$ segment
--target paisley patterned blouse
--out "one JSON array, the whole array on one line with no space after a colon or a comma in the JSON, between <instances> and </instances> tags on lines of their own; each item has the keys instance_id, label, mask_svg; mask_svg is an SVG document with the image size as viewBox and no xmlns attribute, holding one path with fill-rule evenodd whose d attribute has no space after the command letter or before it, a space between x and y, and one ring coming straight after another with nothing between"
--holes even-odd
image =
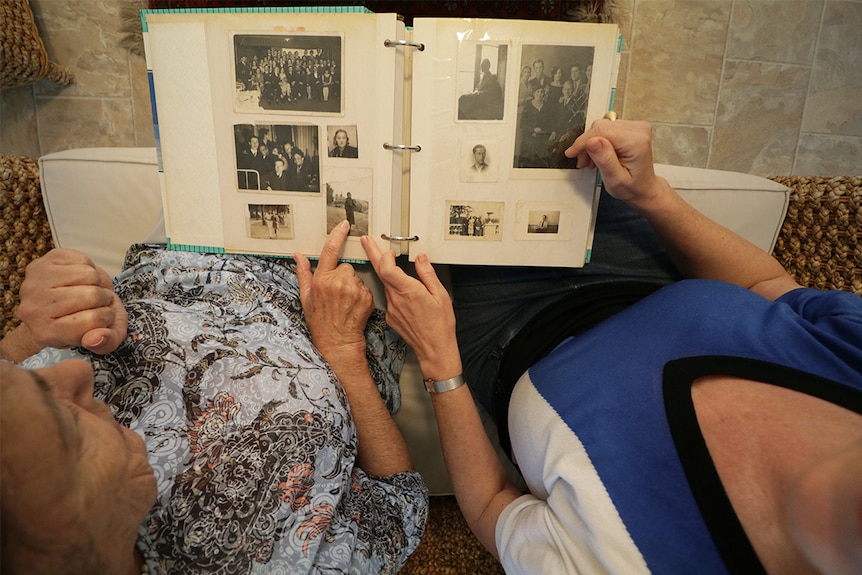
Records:
<instances>
[{"instance_id":1,"label":"paisley patterned blouse","mask_svg":"<svg viewBox=\"0 0 862 575\"><path fill-rule=\"evenodd\" d=\"M140 529L138 541L151 574L395 573L418 544L427 520L427 487L415 471L375 478L356 467L357 438L345 393L329 366L311 343L300 305L294 270L275 259L168 251L150 246L133 246L114 285L129 314L129 336L116 352L106 356L91 355L84 350L45 350L24 364L27 368L48 365L69 357L86 357L95 368L95 396L108 404L119 421L144 437L158 484L158 499ZM397 380L406 353L403 341L387 327L382 313L375 311L366 330L368 360L378 388L393 413L401 405Z\"/></svg>"}]
</instances>

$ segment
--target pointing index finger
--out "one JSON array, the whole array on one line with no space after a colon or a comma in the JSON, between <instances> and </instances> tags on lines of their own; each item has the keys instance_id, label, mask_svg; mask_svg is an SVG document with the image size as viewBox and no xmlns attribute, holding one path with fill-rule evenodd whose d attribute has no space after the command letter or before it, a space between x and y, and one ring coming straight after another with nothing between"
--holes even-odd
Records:
<instances>
[{"instance_id":1,"label":"pointing index finger","mask_svg":"<svg viewBox=\"0 0 862 575\"><path fill-rule=\"evenodd\" d=\"M335 269L338 265L338 260L349 232L349 223L344 220L333 228L324 243L318 263L317 269L323 271L330 271Z\"/></svg>"}]
</instances>

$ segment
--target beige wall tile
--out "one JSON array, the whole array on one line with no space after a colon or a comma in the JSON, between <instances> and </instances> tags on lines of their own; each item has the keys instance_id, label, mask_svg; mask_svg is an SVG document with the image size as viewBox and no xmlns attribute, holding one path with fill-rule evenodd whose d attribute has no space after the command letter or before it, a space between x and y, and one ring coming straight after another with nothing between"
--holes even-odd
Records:
<instances>
[{"instance_id":1,"label":"beige wall tile","mask_svg":"<svg viewBox=\"0 0 862 575\"><path fill-rule=\"evenodd\" d=\"M796 162L792 174L797 175L839 176L862 176L862 137L802 133L800 139Z\"/></svg>"},{"instance_id":2,"label":"beige wall tile","mask_svg":"<svg viewBox=\"0 0 862 575\"><path fill-rule=\"evenodd\" d=\"M710 142L709 129L702 127L695 127L661 124L653 124L653 144L654 162L681 166L706 167L708 159Z\"/></svg>"},{"instance_id":3,"label":"beige wall tile","mask_svg":"<svg viewBox=\"0 0 862 575\"><path fill-rule=\"evenodd\" d=\"M616 22L620 29L620 31L623 36L623 43L622 48L623 52L629 51L631 47L635 4L635 0L617 0L615 10Z\"/></svg>"},{"instance_id":4,"label":"beige wall tile","mask_svg":"<svg viewBox=\"0 0 862 575\"><path fill-rule=\"evenodd\" d=\"M709 168L746 172L766 176L790 174L802 115L809 75L809 67L746 61L727 61L725 68L715 124Z\"/></svg>"},{"instance_id":5,"label":"beige wall tile","mask_svg":"<svg viewBox=\"0 0 862 575\"><path fill-rule=\"evenodd\" d=\"M0 153L32 157L40 157L40 152L38 142L38 130L31 85L0 91Z\"/></svg>"},{"instance_id":6,"label":"beige wall tile","mask_svg":"<svg viewBox=\"0 0 862 575\"><path fill-rule=\"evenodd\" d=\"M727 52L727 59L749 59L782 63L810 65L812 61L823 7L823 0L736 0L733 6Z\"/></svg>"},{"instance_id":7,"label":"beige wall tile","mask_svg":"<svg viewBox=\"0 0 862 575\"><path fill-rule=\"evenodd\" d=\"M130 61L134 115L134 126L137 146L146 147L151 147L155 146L152 111L145 58L133 56Z\"/></svg>"},{"instance_id":8,"label":"beige wall tile","mask_svg":"<svg viewBox=\"0 0 862 575\"><path fill-rule=\"evenodd\" d=\"M862 136L862 53L862 2L839 2L829 0L825 6L822 29L814 66L808 103L801 130L808 132Z\"/></svg>"},{"instance_id":9,"label":"beige wall tile","mask_svg":"<svg viewBox=\"0 0 862 575\"><path fill-rule=\"evenodd\" d=\"M636 3L631 67L626 88L626 104L624 112L626 117L646 119L657 122L705 125L712 125L731 8L731 0L641 0Z\"/></svg>"},{"instance_id":10,"label":"beige wall tile","mask_svg":"<svg viewBox=\"0 0 862 575\"><path fill-rule=\"evenodd\" d=\"M79 147L132 147L136 145L133 124L131 120L133 113L130 99L69 98L56 98L38 99L39 105L37 109L40 147L43 154Z\"/></svg>"},{"instance_id":11,"label":"beige wall tile","mask_svg":"<svg viewBox=\"0 0 862 575\"><path fill-rule=\"evenodd\" d=\"M625 89L627 81L628 71L628 66L630 58L630 54L625 52L621 54L619 71L613 108L621 118L624 107Z\"/></svg>"},{"instance_id":12,"label":"beige wall tile","mask_svg":"<svg viewBox=\"0 0 862 575\"><path fill-rule=\"evenodd\" d=\"M84 2L71 2L60 0L30 0L37 23L46 40L46 49L56 62L73 70L76 77L75 83L67 87L59 87L45 81L36 86L36 95L91 96L122 97L131 95L127 52L120 47L122 22L120 15L123 0L88 0Z\"/></svg>"}]
</instances>

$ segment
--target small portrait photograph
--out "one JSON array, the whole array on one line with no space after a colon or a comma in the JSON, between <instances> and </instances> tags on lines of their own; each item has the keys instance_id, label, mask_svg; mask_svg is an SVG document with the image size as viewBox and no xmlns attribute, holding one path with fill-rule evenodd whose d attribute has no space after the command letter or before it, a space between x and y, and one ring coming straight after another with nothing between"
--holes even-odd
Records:
<instances>
[{"instance_id":1,"label":"small portrait photograph","mask_svg":"<svg viewBox=\"0 0 862 575\"><path fill-rule=\"evenodd\" d=\"M357 129L355 125L349 125L345 126L327 126L327 147L328 157L333 158L349 158L354 159L359 157Z\"/></svg>"},{"instance_id":2,"label":"small portrait photograph","mask_svg":"<svg viewBox=\"0 0 862 575\"><path fill-rule=\"evenodd\" d=\"M595 49L591 46L524 45L521 50L517 116L514 152L512 167L517 168L535 168L576 169L576 161L565 157L563 153L579 135L584 133Z\"/></svg>"},{"instance_id":3,"label":"small portrait photograph","mask_svg":"<svg viewBox=\"0 0 862 575\"><path fill-rule=\"evenodd\" d=\"M457 121L502 121L504 114L504 100L508 47L504 44L498 44L465 42L459 48L457 66Z\"/></svg>"},{"instance_id":4,"label":"small portrait photograph","mask_svg":"<svg viewBox=\"0 0 862 575\"><path fill-rule=\"evenodd\" d=\"M350 225L349 236L360 237L369 233L369 227L372 193L372 169L353 169L351 170L333 170L333 180L325 183L326 195L326 232L328 233L342 221L347 220Z\"/></svg>"},{"instance_id":5,"label":"small portrait photograph","mask_svg":"<svg viewBox=\"0 0 862 575\"><path fill-rule=\"evenodd\" d=\"M281 111L337 114L342 112L342 38L338 36L287 34L254 35L236 34L234 38L234 76L235 82L234 107L237 112Z\"/></svg>"},{"instance_id":6,"label":"small portrait photograph","mask_svg":"<svg viewBox=\"0 0 862 575\"><path fill-rule=\"evenodd\" d=\"M531 211L528 218L527 229L527 234L557 234L559 230L560 211Z\"/></svg>"},{"instance_id":7,"label":"small portrait photograph","mask_svg":"<svg viewBox=\"0 0 862 575\"><path fill-rule=\"evenodd\" d=\"M504 207L504 202L462 201L447 201L448 227L445 239L450 240L502 241L502 223Z\"/></svg>"},{"instance_id":8,"label":"small portrait photograph","mask_svg":"<svg viewBox=\"0 0 862 575\"><path fill-rule=\"evenodd\" d=\"M295 236L293 216L293 206L286 204L247 204L248 210L246 224L248 238L261 239L273 239L292 240Z\"/></svg>"},{"instance_id":9,"label":"small portrait photograph","mask_svg":"<svg viewBox=\"0 0 862 575\"><path fill-rule=\"evenodd\" d=\"M522 240L547 240L564 241L571 238L571 229L574 213L574 204L554 202L517 202L515 209L515 239Z\"/></svg>"},{"instance_id":10,"label":"small portrait photograph","mask_svg":"<svg viewBox=\"0 0 862 575\"><path fill-rule=\"evenodd\" d=\"M301 192L320 192L320 161L318 149L318 127L313 125L235 124L234 131L236 162L237 186L238 190Z\"/></svg>"},{"instance_id":11,"label":"small portrait photograph","mask_svg":"<svg viewBox=\"0 0 862 575\"><path fill-rule=\"evenodd\" d=\"M460 181L465 182L496 182L498 178L499 158L497 141L492 140L466 141L461 143L461 156Z\"/></svg>"}]
</instances>

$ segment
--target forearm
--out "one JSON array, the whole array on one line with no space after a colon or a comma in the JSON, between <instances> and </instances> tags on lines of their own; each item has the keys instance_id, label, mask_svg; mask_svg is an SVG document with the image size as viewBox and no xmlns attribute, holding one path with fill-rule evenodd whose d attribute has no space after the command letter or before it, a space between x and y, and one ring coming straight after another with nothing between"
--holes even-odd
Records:
<instances>
[{"instance_id":1,"label":"forearm","mask_svg":"<svg viewBox=\"0 0 862 575\"><path fill-rule=\"evenodd\" d=\"M43 347L34 340L26 324L21 324L3 338L0 342L0 358L18 363L26 359L39 352Z\"/></svg>"},{"instance_id":2,"label":"forearm","mask_svg":"<svg viewBox=\"0 0 862 575\"><path fill-rule=\"evenodd\" d=\"M498 557L495 534L497 521L504 508L522 494L510 481L497 454L488 438L469 389L464 385L457 389L432 396L444 459L462 513L469 526L478 539L494 556Z\"/></svg>"},{"instance_id":3,"label":"forearm","mask_svg":"<svg viewBox=\"0 0 862 575\"><path fill-rule=\"evenodd\" d=\"M781 265L769 254L738 235L703 215L682 199L663 178L657 178L656 191L641 203L633 202L632 206L646 217L680 271L685 277L715 279L739 285L772 299L797 285Z\"/></svg>"},{"instance_id":4,"label":"forearm","mask_svg":"<svg viewBox=\"0 0 862 575\"><path fill-rule=\"evenodd\" d=\"M431 394L444 459L461 511L470 528L482 544L497 557L495 531L498 517L506 505L522 494L511 482L488 437L470 391L466 384L458 388L447 392ZM445 380L463 372L457 345L453 334L448 345L439 349L449 349L448 353L437 353L431 360L424 352L418 356L423 376L435 380Z\"/></svg>"},{"instance_id":5,"label":"forearm","mask_svg":"<svg viewBox=\"0 0 862 575\"><path fill-rule=\"evenodd\" d=\"M368 366L363 350L362 355L356 354L344 355L332 353L324 354L342 385L348 397L351 413L357 432L359 467L370 474L380 477L414 469L405 441L379 393Z\"/></svg>"}]
</instances>

